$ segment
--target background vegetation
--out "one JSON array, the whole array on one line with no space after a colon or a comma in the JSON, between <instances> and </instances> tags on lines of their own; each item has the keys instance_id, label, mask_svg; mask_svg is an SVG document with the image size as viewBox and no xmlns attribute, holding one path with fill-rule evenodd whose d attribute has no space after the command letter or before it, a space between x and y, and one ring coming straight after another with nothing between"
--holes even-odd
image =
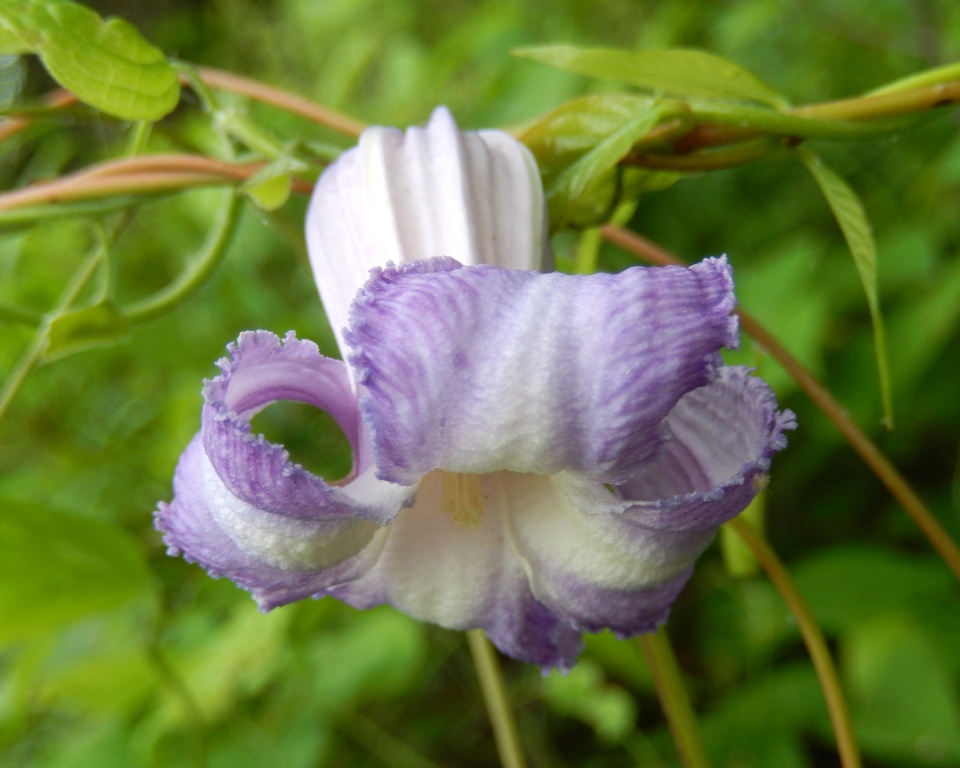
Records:
<instances>
[{"instance_id":1,"label":"background vegetation","mask_svg":"<svg viewBox=\"0 0 960 768\"><path fill-rule=\"evenodd\" d=\"M158 500L168 498L176 459L198 426L201 382L240 330L262 328L314 339L328 356L337 352L310 276L301 230L307 199L297 195L273 213L247 205L224 264L195 297L169 315L133 328L128 342L52 361L31 373L0 425L0 766L49 768L494 765L497 757L463 637L383 609L360 613L331 600L307 601L260 616L245 592L165 553L150 518ZM88 4L132 21L166 53L280 85L369 122L398 125L423 122L437 103L447 103L465 128L521 124L577 95L619 88L509 56L513 47L562 42L632 48L695 46L735 59L799 104L850 96L935 64L960 59L960 7L948 0L561 0L152 0ZM778 158L690 178L643 197L629 226L688 260L726 252L734 265L739 300L821 378L911 481L955 540L960 538L960 141L955 114L944 113L912 129L868 144L810 143L859 191L874 224L897 419L896 431L883 430L869 316L856 271L830 210L801 164ZM735 359L756 364L801 424L776 460L767 499L767 535L790 566L835 652L868 766L960 766L960 593L957 582L897 504L783 372L747 339ZM775 591L762 576L734 577L714 544L675 607L669 627L717 767L800 768L838 765L823 698L796 627ZM505 668L532 766L674 766L678 763L638 644L605 634L590 638L583 661L566 677L508 661ZM167 284L201 245L226 193L205 189L145 203L113 244L118 302L136 300ZM76 218L0 230L0 300L46 313L96 240L89 223ZM0 145L0 182L5 190L55 176L121 153L131 129L117 120L76 113L42 120ZM333 478L348 464L345 443L322 414L278 403L254 423L308 467ZM149 151L213 151L219 138L188 91L185 101L151 133ZM351 140L273 109L235 99L236 106L279 135L347 147ZM35 59L2 61L0 99L6 106L54 86ZM0 370L7 376L30 340L31 328L0 321ZM565 231L554 238L561 267L571 265L581 235ZM637 263L622 250L603 245L599 268L615 271Z\"/></svg>"}]
</instances>

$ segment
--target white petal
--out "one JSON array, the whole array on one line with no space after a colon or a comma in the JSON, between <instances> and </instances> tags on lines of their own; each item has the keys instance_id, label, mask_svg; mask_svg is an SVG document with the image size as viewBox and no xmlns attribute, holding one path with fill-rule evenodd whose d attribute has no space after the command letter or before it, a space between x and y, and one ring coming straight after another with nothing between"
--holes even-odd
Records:
<instances>
[{"instance_id":1,"label":"white petal","mask_svg":"<svg viewBox=\"0 0 960 768\"><path fill-rule=\"evenodd\" d=\"M372 268L391 262L402 263L446 255L468 265L485 263L512 269L549 269L551 265L544 198L537 165L528 150L511 136L498 131L460 132L448 110L438 107L426 128L410 128L405 134L393 128L370 128L362 134L358 147L347 152L320 177L308 212L306 230L311 263L324 306L343 352L342 331L346 326L350 304Z\"/></svg>"}]
</instances>

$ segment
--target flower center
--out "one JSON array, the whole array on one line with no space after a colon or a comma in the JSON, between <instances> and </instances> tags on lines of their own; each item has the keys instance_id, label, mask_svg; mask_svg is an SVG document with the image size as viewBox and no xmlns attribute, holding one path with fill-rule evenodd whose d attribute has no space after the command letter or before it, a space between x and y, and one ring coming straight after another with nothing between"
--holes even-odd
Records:
<instances>
[{"instance_id":1,"label":"flower center","mask_svg":"<svg viewBox=\"0 0 960 768\"><path fill-rule=\"evenodd\" d=\"M440 507L441 511L451 515L456 523L466 528L478 528L483 513L482 508L481 475L461 473L441 472L441 496Z\"/></svg>"}]
</instances>

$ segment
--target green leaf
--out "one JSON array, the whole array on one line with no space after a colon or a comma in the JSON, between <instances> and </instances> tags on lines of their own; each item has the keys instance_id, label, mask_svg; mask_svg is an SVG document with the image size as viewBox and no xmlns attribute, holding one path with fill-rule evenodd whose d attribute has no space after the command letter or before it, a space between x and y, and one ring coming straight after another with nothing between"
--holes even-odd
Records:
<instances>
[{"instance_id":1,"label":"green leaf","mask_svg":"<svg viewBox=\"0 0 960 768\"><path fill-rule=\"evenodd\" d=\"M240 192L247 194L259 208L269 211L275 210L284 204L289 198L291 191L292 174L307 169L304 163L286 154L262 168L244 184L240 188Z\"/></svg>"},{"instance_id":2,"label":"green leaf","mask_svg":"<svg viewBox=\"0 0 960 768\"><path fill-rule=\"evenodd\" d=\"M562 714L578 719L592 727L600 738L608 742L620 742L635 729L636 708L633 698L624 688L607 682L600 667L589 660L582 660L566 674L554 671L543 679L543 695L547 705Z\"/></svg>"},{"instance_id":3,"label":"green leaf","mask_svg":"<svg viewBox=\"0 0 960 768\"><path fill-rule=\"evenodd\" d=\"M291 183L292 177L288 174L280 174L254 185L248 186L243 190L261 210L271 211L281 207L289 198L291 190Z\"/></svg>"},{"instance_id":4,"label":"green leaf","mask_svg":"<svg viewBox=\"0 0 960 768\"><path fill-rule=\"evenodd\" d=\"M657 105L657 99L629 94L596 94L566 103L531 126L521 138L535 156L546 188L551 189L561 174L641 112L652 109ZM635 168L610 168L590 181L583 193L566 211L566 224L575 227L591 227L608 220L615 204L632 201L645 192L665 188L680 178L679 174ZM561 212L555 205L550 212L555 216Z\"/></svg>"},{"instance_id":5,"label":"green leaf","mask_svg":"<svg viewBox=\"0 0 960 768\"><path fill-rule=\"evenodd\" d=\"M865 752L883 758L891 764L919 761L926 764L955 765L960 761L960 702L949 670L925 631L905 614L893 612L880 615L868 622L856 626L841 642L843 665L851 693L851 707L857 734Z\"/></svg>"},{"instance_id":6,"label":"green leaf","mask_svg":"<svg viewBox=\"0 0 960 768\"><path fill-rule=\"evenodd\" d=\"M639 51L630 51L614 49L588 49L571 46L546 46L513 50L513 55L537 61L564 70L598 79L620 82L656 92L684 96L749 100L777 107L787 106L786 100L754 75L734 62L703 51L688 49L670 49Z\"/></svg>"},{"instance_id":7,"label":"green leaf","mask_svg":"<svg viewBox=\"0 0 960 768\"><path fill-rule=\"evenodd\" d=\"M115 18L104 21L98 14L82 5L64 0L6 0L0 4L0 44L9 52L33 52L38 54L51 75L62 85L76 94L80 100L108 114L127 120L158 120L173 110L179 100L180 89L178 76L161 51L145 40L135 28L124 20Z\"/></svg>"},{"instance_id":8,"label":"green leaf","mask_svg":"<svg viewBox=\"0 0 960 768\"><path fill-rule=\"evenodd\" d=\"M922 596L948 590L954 582L949 571L938 561L931 558L911 557L875 546L855 545L830 549L809 558L793 569L794 578L816 618L826 632L836 633L898 606L910 604Z\"/></svg>"},{"instance_id":9,"label":"green leaf","mask_svg":"<svg viewBox=\"0 0 960 768\"><path fill-rule=\"evenodd\" d=\"M664 108L658 105L641 110L582 157L563 171L548 189L546 195L550 209L552 228L559 229L569 221L571 209L586 195L592 186L604 181L603 174L614 169L618 162L628 153L635 143L641 139L658 123L665 113Z\"/></svg>"},{"instance_id":10,"label":"green leaf","mask_svg":"<svg viewBox=\"0 0 960 768\"><path fill-rule=\"evenodd\" d=\"M0 498L0 617L0 644L37 637L70 622L150 596L153 584L140 543L116 528L101 522L36 504Z\"/></svg>"},{"instance_id":11,"label":"green leaf","mask_svg":"<svg viewBox=\"0 0 960 768\"><path fill-rule=\"evenodd\" d=\"M75 353L98 347L110 346L129 339L130 324L126 317L110 302L102 302L93 306L68 312L53 319L50 323L47 336L48 341L43 360L47 362Z\"/></svg>"},{"instance_id":12,"label":"green leaf","mask_svg":"<svg viewBox=\"0 0 960 768\"><path fill-rule=\"evenodd\" d=\"M804 164L816 181L828 203L842 231L857 268L866 296L873 326L875 352L878 369L880 389L886 427L893 429L894 423L889 367L882 314L880 308L878 290L876 248L868 218L858 195L844 180L824 164L820 158L802 146L798 151Z\"/></svg>"},{"instance_id":13,"label":"green leaf","mask_svg":"<svg viewBox=\"0 0 960 768\"><path fill-rule=\"evenodd\" d=\"M0 55L18 55L32 52L32 47L17 33L15 28L8 26L2 5L0 5Z\"/></svg>"}]
</instances>

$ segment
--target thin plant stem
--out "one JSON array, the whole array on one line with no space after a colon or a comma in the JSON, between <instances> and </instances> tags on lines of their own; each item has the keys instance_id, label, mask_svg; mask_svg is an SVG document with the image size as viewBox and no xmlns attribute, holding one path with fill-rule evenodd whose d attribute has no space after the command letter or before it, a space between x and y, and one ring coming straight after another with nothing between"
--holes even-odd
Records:
<instances>
[{"instance_id":1,"label":"thin plant stem","mask_svg":"<svg viewBox=\"0 0 960 768\"><path fill-rule=\"evenodd\" d=\"M132 157L142 154L146 147L152 130L153 122L142 120L135 123L132 129L127 154Z\"/></svg>"},{"instance_id":2,"label":"thin plant stem","mask_svg":"<svg viewBox=\"0 0 960 768\"><path fill-rule=\"evenodd\" d=\"M0 304L0 321L14 323L36 326L42 321L42 315L35 311L5 304Z\"/></svg>"},{"instance_id":3,"label":"thin plant stem","mask_svg":"<svg viewBox=\"0 0 960 768\"><path fill-rule=\"evenodd\" d=\"M640 635L639 641L652 675L659 699L684 768L709 768L709 763L696 716L688 696L677 661L665 629L662 625L656 632Z\"/></svg>"},{"instance_id":4,"label":"thin plant stem","mask_svg":"<svg viewBox=\"0 0 960 768\"><path fill-rule=\"evenodd\" d=\"M102 242L99 247L81 263L52 311L45 316L44 321L35 331L31 340L0 389L0 421L2 419L14 398L19 391L27 377L41 360L47 345L50 323L69 309L79 297L100 266L105 254L105 250Z\"/></svg>"},{"instance_id":5,"label":"thin plant stem","mask_svg":"<svg viewBox=\"0 0 960 768\"><path fill-rule=\"evenodd\" d=\"M502 768L526 768L526 762L521 748L514 717L510 705L506 687L493 646L482 630L475 629L466 631L467 639L495 738Z\"/></svg>"},{"instance_id":6,"label":"thin plant stem","mask_svg":"<svg viewBox=\"0 0 960 768\"><path fill-rule=\"evenodd\" d=\"M318 124L353 137L358 137L366 126L361 122L320 105L297 94L225 71L207 67L199 67L198 72L205 83L215 88L232 92L301 116Z\"/></svg>"},{"instance_id":7,"label":"thin plant stem","mask_svg":"<svg viewBox=\"0 0 960 768\"><path fill-rule=\"evenodd\" d=\"M778 591L794 617L814 666L825 698L843 768L861 768L861 759L848 708L826 641L809 607L790 576L786 568L774 551L752 524L740 518L736 518L727 523L749 547Z\"/></svg>"},{"instance_id":8,"label":"thin plant stem","mask_svg":"<svg viewBox=\"0 0 960 768\"><path fill-rule=\"evenodd\" d=\"M152 641L146 648L147 655L153 665L155 670L172 695L178 700L183 711L192 742L191 759L194 768L206 768L208 763L206 745L203 730L204 717L194 697L181 677L168 660L156 641Z\"/></svg>"},{"instance_id":9,"label":"thin plant stem","mask_svg":"<svg viewBox=\"0 0 960 768\"><path fill-rule=\"evenodd\" d=\"M736 309L743 331L750 336L772 357L780 364L821 411L835 426L844 438L914 521L950 569L960 580L960 549L912 488L882 452L856 424L828 390L777 341L756 319L741 309ZM600 229L602 236L609 241L642 258L660 265L683 265L682 261L674 255L643 237L618 226L606 225Z\"/></svg>"},{"instance_id":10,"label":"thin plant stem","mask_svg":"<svg viewBox=\"0 0 960 768\"><path fill-rule=\"evenodd\" d=\"M122 196L101 200L92 200L62 203L53 203L11 208L4 210L0 210L0 227L14 227L31 225L39 221L54 219L85 218L126 208L139 201L135 196Z\"/></svg>"},{"instance_id":11,"label":"thin plant stem","mask_svg":"<svg viewBox=\"0 0 960 768\"><path fill-rule=\"evenodd\" d=\"M184 154L156 154L105 162L53 181L11 191L0 195L0 212L47 203L57 203L133 193L150 193L202 185L213 185L247 181L266 166L263 162L235 163L218 160L200 155ZM314 186L303 179L293 178L290 185L294 192L309 194Z\"/></svg>"},{"instance_id":12,"label":"thin plant stem","mask_svg":"<svg viewBox=\"0 0 960 768\"><path fill-rule=\"evenodd\" d=\"M228 195L210 235L199 256L169 285L155 294L120 310L132 323L146 322L168 312L189 298L207 281L221 261L236 229L241 199L229 189Z\"/></svg>"},{"instance_id":13,"label":"thin plant stem","mask_svg":"<svg viewBox=\"0 0 960 768\"><path fill-rule=\"evenodd\" d=\"M7 377L0 391L0 419L1 421L14 398L19 391L27 377L32 371L40 360L47 345L47 327L44 325L36 329L28 345Z\"/></svg>"}]
</instances>

